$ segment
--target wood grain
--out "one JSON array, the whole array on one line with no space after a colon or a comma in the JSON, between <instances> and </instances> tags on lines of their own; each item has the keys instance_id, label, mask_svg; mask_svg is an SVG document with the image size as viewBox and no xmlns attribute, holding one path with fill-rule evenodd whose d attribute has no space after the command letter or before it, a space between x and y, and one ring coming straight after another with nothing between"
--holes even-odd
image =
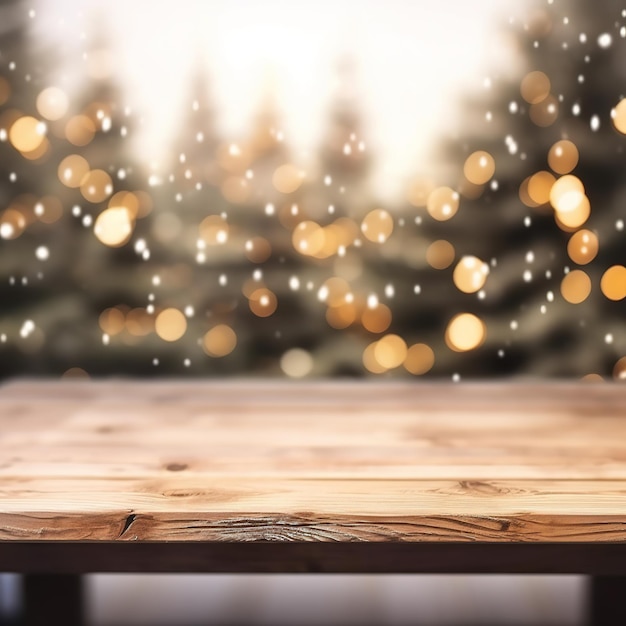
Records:
<instances>
[{"instance_id":1,"label":"wood grain","mask_svg":"<svg viewBox=\"0 0 626 626\"><path fill-rule=\"evenodd\" d=\"M626 541L626 394L623 386L566 383L444 384L419 385L404 383L292 383L263 381L211 382L197 381L148 383L110 380L76 382L20 381L0 387L0 542L165 542L378 542L595 543Z\"/></svg>"}]
</instances>

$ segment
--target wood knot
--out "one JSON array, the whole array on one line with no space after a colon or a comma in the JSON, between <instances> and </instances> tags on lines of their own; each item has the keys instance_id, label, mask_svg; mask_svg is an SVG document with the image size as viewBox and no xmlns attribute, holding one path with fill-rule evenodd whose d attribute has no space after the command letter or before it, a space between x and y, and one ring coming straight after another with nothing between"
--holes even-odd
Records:
<instances>
[{"instance_id":1,"label":"wood knot","mask_svg":"<svg viewBox=\"0 0 626 626\"><path fill-rule=\"evenodd\" d=\"M188 467L188 465L183 463L171 463L167 465L166 466L166 470L169 471L174 472L178 472L186 470Z\"/></svg>"}]
</instances>

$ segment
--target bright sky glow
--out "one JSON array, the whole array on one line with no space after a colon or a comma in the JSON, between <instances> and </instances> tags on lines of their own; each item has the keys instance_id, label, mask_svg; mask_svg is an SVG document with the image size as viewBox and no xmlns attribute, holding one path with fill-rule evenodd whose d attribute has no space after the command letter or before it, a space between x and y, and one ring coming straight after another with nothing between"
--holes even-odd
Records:
<instances>
[{"instance_id":1,"label":"bright sky glow","mask_svg":"<svg viewBox=\"0 0 626 626\"><path fill-rule=\"evenodd\" d=\"M93 9L97 9L98 21L110 27L120 81L127 88L128 100L145 118L141 147L156 158L166 150L189 94L186 82L198 56L203 56L210 71L219 125L230 140L243 135L267 88L272 88L283 117L285 139L295 150L296 160L305 163L318 144L337 79L336 61L348 52L357 62L359 101L363 113L365 141L378 157L374 184L381 196L394 196L409 175L428 167L424 160L433 139L455 120L456 95L470 89L481 89L485 75L512 69L511 59L501 39L494 34L496 19L504 20L515 5L512 0L439 0L435 2L412 0L211 0L39 0L34 20L41 36L53 37L67 49L69 61L62 71L70 83L74 64L81 63L82 38L93 33Z\"/></svg>"}]
</instances>

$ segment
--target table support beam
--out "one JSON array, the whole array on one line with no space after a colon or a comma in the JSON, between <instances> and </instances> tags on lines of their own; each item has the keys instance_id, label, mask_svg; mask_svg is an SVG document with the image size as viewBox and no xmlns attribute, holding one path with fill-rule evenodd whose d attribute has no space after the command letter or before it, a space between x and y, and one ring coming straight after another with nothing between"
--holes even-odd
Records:
<instances>
[{"instance_id":1,"label":"table support beam","mask_svg":"<svg viewBox=\"0 0 626 626\"><path fill-rule=\"evenodd\" d=\"M83 582L81 576L77 575L28 574L23 577L23 626L47 626L51 624L63 624L63 626L80 626L84 625Z\"/></svg>"}]
</instances>

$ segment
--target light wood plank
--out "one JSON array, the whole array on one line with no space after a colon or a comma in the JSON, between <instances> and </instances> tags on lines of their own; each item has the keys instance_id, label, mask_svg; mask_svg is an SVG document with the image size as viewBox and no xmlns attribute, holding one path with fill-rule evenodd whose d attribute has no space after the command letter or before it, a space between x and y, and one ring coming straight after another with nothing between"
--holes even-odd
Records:
<instances>
[{"instance_id":1,"label":"light wood plank","mask_svg":"<svg viewBox=\"0 0 626 626\"><path fill-rule=\"evenodd\" d=\"M406 541L569 542L626 541L626 394L620 385L544 384L531 383L443 385L332 383L294 384L264 381L139 383L126 381L78 382L21 381L0 387L0 540L127 541Z\"/></svg>"}]
</instances>

